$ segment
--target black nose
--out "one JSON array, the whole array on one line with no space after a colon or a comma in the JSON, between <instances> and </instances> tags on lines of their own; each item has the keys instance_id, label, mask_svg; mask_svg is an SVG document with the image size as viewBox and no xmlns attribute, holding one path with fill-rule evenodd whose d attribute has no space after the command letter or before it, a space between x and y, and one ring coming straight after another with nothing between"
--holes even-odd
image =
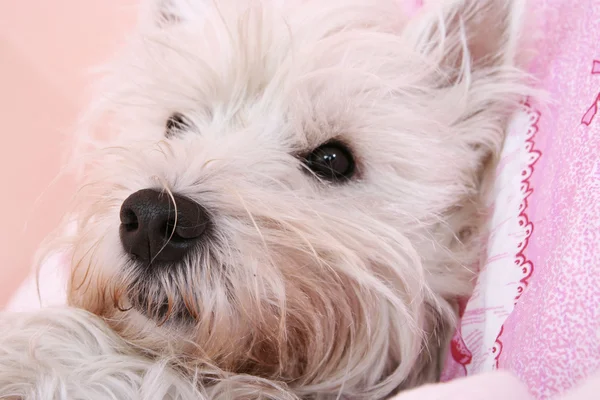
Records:
<instances>
[{"instance_id":1,"label":"black nose","mask_svg":"<svg viewBox=\"0 0 600 400\"><path fill-rule=\"evenodd\" d=\"M134 193L125 200L120 211L120 238L123 246L126 251L140 260L148 263L157 262L178 262L193 248L198 245L205 234L209 224L209 216L206 210L199 204L185 197L173 194L174 202L169 194L152 189L145 189Z\"/></svg>"}]
</instances>

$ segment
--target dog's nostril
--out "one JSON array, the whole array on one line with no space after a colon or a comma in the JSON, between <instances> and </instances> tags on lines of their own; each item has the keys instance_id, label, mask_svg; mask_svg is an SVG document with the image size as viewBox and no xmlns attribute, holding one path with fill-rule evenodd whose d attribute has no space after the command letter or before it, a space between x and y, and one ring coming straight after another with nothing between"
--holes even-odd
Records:
<instances>
[{"instance_id":1,"label":"dog's nostril","mask_svg":"<svg viewBox=\"0 0 600 400\"><path fill-rule=\"evenodd\" d=\"M206 228L206 224L201 222L191 224L187 221L169 221L167 224L167 229L170 235L173 239L182 240L192 240L198 237L203 234Z\"/></svg>"},{"instance_id":2,"label":"dog's nostril","mask_svg":"<svg viewBox=\"0 0 600 400\"><path fill-rule=\"evenodd\" d=\"M174 194L172 196L152 189L144 189L133 194L126 199L121 208L120 215L121 224L120 231L120 236L124 249L130 254L143 261L150 263L154 261L163 262L178 262L193 248L201 241L210 222L208 212L199 204L185 197Z\"/></svg>"},{"instance_id":3,"label":"dog's nostril","mask_svg":"<svg viewBox=\"0 0 600 400\"><path fill-rule=\"evenodd\" d=\"M128 232L129 232L137 230L139 225L137 216L133 210L129 209L126 209L121 212L121 223Z\"/></svg>"}]
</instances>

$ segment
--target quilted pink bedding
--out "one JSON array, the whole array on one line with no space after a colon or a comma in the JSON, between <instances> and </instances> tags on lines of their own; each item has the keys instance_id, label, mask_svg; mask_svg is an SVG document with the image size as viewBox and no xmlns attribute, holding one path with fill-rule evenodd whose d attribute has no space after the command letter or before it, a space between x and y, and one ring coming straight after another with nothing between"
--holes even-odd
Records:
<instances>
[{"instance_id":1,"label":"quilted pink bedding","mask_svg":"<svg viewBox=\"0 0 600 400\"><path fill-rule=\"evenodd\" d=\"M496 190L489 204L492 229L487 245L487 258L482 267L475 293L465 306L461 325L453 341L443 379L448 380L503 368L510 371L524 383L534 397L541 399L551 398L573 387L600 368L600 0L530 0L535 16L541 21L544 33L538 44L539 51L531 70L550 94L552 104L543 109L534 103L525 103L513 118L497 175ZM60 263L51 263L42 273L42 294L47 303L62 302ZM28 282L17 295L9 308L16 309L31 308L31 299L36 297L32 283Z\"/></svg>"}]
</instances>

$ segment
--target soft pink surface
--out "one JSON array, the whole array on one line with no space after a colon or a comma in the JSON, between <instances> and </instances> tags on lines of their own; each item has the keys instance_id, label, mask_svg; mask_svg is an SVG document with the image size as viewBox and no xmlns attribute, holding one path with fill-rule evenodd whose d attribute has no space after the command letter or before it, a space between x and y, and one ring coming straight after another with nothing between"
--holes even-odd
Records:
<instances>
[{"instance_id":1,"label":"soft pink surface","mask_svg":"<svg viewBox=\"0 0 600 400\"><path fill-rule=\"evenodd\" d=\"M397 395L393 400L534 400L533 396L528 391L526 386L512 373L505 371L494 371L467 378L458 379L450 383L430 385ZM600 373L597 373L575 388L556 398L560 400L596 400L600 391Z\"/></svg>"},{"instance_id":2,"label":"soft pink surface","mask_svg":"<svg viewBox=\"0 0 600 400\"><path fill-rule=\"evenodd\" d=\"M586 111L600 100L600 75L598 69L600 57L600 2L596 0L538 0L539 12L545 15L545 38L540 45L541 53L533 70L555 102L548 112L543 112L539 121L539 131L535 138L535 145L542 153L530 181L534 189L529 202L529 217L535 228L524 253L535 267L527 289L506 322L501 340L504 348L498 366L511 369L526 382L538 397L546 398L568 388L600 367L600 115L594 116Z\"/></svg>"},{"instance_id":3,"label":"soft pink surface","mask_svg":"<svg viewBox=\"0 0 600 400\"><path fill-rule=\"evenodd\" d=\"M108 58L136 17L135 0L6 0L0 2L0 112L2 145L0 149L0 182L2 182L0 240L0 309L30 271L34 253L44 236L56 226L61 215L66 209L75 189L74 180L64 176L56 180L64 160L63 156L70 146L68 134L84 99L84 86L89 80L86 74L89 69Z\"/></svg>"},{"instance_id":4,"label":"soft pink surface","mask_svg":"<svg viewBox=\"0 0 600 400\"><path fill-rule=\"evenodd\" d=\"M505 371L494 371L471 377L457 379L449 383L437 384L428 385L414 390L403 393L392 400L533 400L528 392L527 387L512 374Z\"/></svg>"},{"instance_id":5,"label":"soft pink surface","mask_svg":"<svg viewBox=\"0 0 600 400\"><path fill-rule=\"evenodd\" d=\"M478 289L466 309L459 335L455 339L445 378L469 375L499 367L510 370L524 381L535 398L550 398L572 387L600 367L600 115L598 111L600 95L600 4L597 0L533 0L535 14L542 21L545 34L538 45L539 50L532 71L541 81L541 86L549 92L552 102L547 110L534 105L526 107L523 115L530 115L530 124L525 121L512 132L513 137L522 136L521 145L522 153L531 159L522 166L520 224L526 229L513 231L521 237L516 251L501 253L498 247L490 246L487 261L482 270L483 278L491 270L502 269L507 276L521 268L522 278L497 282L478 282ZM499 286L520 285L514 300L515 307L490 309L489 293ZM504 320L493 346L483 340L493 323ZM504 160L508 166L512 163L511 154L504 153Z\"/></svg>"}]
</instances>

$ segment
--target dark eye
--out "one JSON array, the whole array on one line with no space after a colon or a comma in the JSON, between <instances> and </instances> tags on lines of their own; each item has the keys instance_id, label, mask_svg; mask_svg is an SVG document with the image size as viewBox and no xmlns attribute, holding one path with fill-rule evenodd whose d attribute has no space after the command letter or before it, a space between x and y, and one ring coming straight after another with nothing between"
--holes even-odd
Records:
<instances>
[{"instance_id":1,"label":"dark eye","mask_svg":"<svg viewBox=\"0 0 600 400\"><path fill-rule=\"evenodd\" d=\"M305 163L309 169L321 178L334 182L342 181L351 178L355 171L355 163L350 150L343 144L337 141L332 141L321 146L312 151L305 159Z\"/></svg>"},{"instance_id":2,"label":"dark eye","mask_svg":"<svg viewBox=\"0 0 600 400\"><path fill-rule=\"evenodd\" d=\"M190 127L189 121L180 113L173 113L168 119L166 123L165 130L165 137L169 137Z\"/></svg>"}]
</instances>

